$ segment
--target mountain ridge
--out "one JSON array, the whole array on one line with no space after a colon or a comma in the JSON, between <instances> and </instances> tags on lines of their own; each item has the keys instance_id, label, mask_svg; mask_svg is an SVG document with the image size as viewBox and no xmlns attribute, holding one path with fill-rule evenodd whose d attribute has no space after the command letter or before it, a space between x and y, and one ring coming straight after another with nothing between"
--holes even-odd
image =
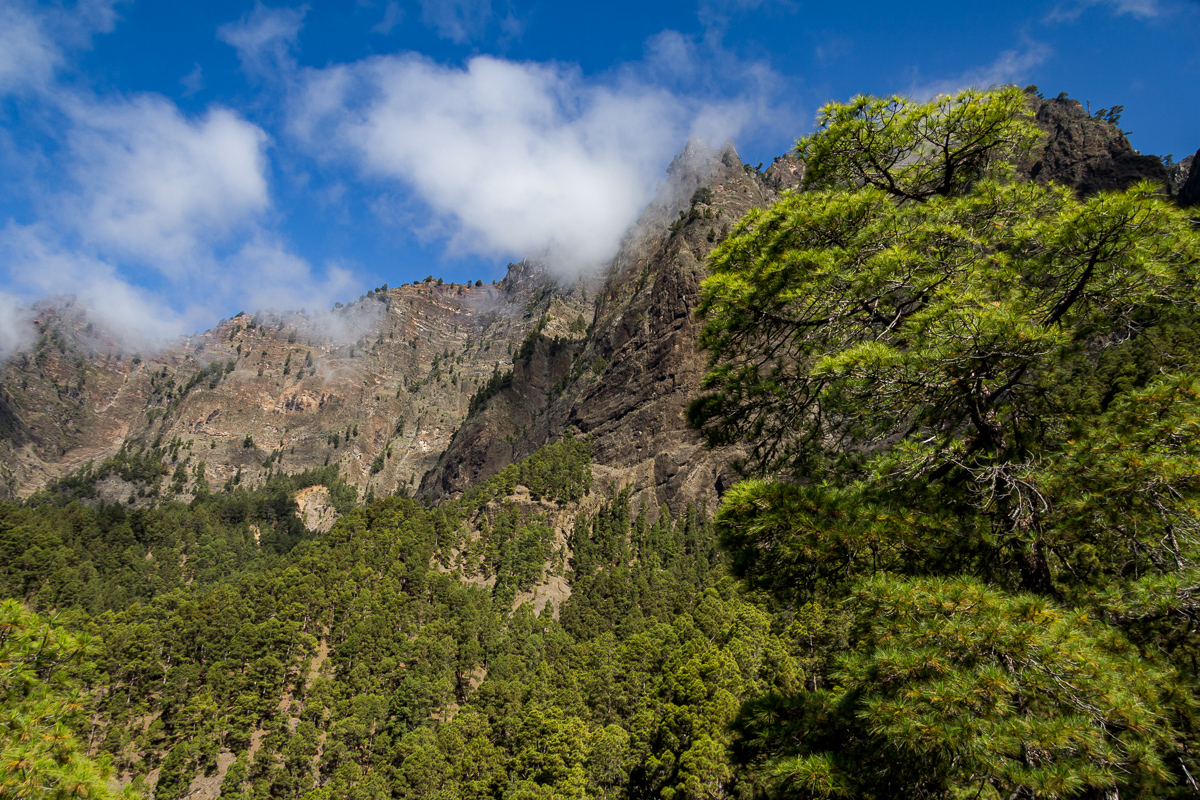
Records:
<instances>
[{"instance_id":1,"label":"mountain ridge","mask_svg":"<svg viewBox=\"0 0 1200 800\"><path fill-rule=\"evenodd\" d=\"M678 513L690 503L712 507L733 479L737 453L705 451L682 417L704 371L704 357L696 352L696 303L708 253L748 209L767 205L802 182L803 164L793 155L778 156L765 171L743 163L730 142L715 150L690 140L670 166L658 196L643 210L605 271L567 280L532 259L512 264L504 278L492 284L456 285L430 279L397 287L379 287L323 316L298 312L239 314L198 335L140 356L69 297L38 303L30 322L33 344L0 365L0 498L18 499L127 450L172 450L154 481L111 480L95 488L98 499L144 504L169 495L189 500L199 483L260 485L272 475L335 464L364 497L414 490L435 498L455 495L571 431L593 439L597 473L616 485L631 485L635 500ZM1092 116L1077 100L1029 95L1031 112L1047 135L1018 168L1027 179L1064 183L1085 194L1150 179L1186 205L1200 180L1193 158L1171 168L1134 150L1111 112ZM173 494L167 488L182 467L187 477Z\"/></svg>"}]
</instances>

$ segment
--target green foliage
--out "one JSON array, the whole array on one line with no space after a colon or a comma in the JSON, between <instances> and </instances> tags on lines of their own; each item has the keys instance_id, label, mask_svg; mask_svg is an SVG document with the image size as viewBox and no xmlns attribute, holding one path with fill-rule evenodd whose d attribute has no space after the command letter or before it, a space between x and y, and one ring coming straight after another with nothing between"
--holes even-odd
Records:
<instances>
[{"instance_id":1,"label":"green foliage","mask_svg":"<svg viewBox=\"0 0 1200 800\"><path fill-rule=\"evenodd\" d=\"M27 500L30 505L54 504L62 506L75 500L95 498L96 494L96 483L110 476L115 476L156 496L160 480L171 471L167 463L178 463L182 444L177 438L164 447L160 437L148 448L143 444L135 449L130 444L123 444L117 454L97 465L90 462L75 472L50 483Z\"/></svg>"},{"instance_id":2,"label":"green foliage","mask_svg":"<svg viewBox=\"0 0 1200 800\"><path fill-rule=\"evenodd\" d=\"M572 506L549 509L513 491L519 482L546 500L570 505L590 491L589 444L567 436L450 503L428 508L408 498L389 498L349 509L326 536L305 538L282 554L236 562L224 560L211 540L201 549L154 544L152 564L179 568L179 576L149 591L70 614L71 627L98 636L97 659L76 671L102 690L87 702L97 747L135 776L158 768L157 797L181 797L196 776L213 774L220 753L233 760L221 785L222 796L248 798L418 797L425 798L732 796L739 784L729 761L730 723L742 702L768 690L787 691L799 686L802 626L772 615L740 594L725 572L704 510L631 514L628 493L575 513L569 561L553 528ZM122 514L138 536L162 537L166 519L213 528L215 514L237 513L236 499L256 496L241 492ZM569 576L575 590L557 607L552 601L540 615L514 601L552 576ZM109 534L81 528L77 552L118 553L116 520ZM63 509L3 507L5 514L42 515L49 522L98 513L76 504ZM90 565L98 580L141 586L119 558ZM288 480L287 492L308 481L334 483L323 471ZM241 512L263 518L248 501ZM44 570L27 583L42 586ZM80 557L58 552L58 563Z\"/></svg>"},{"instance_id":3,"label":"green foliage","mask_svg":"<svg viewBox=\"0 0 1200 800\"><path fill-rule=\"evenodd\" d=\"M1114 126L1118 126L1124 109L1124 105L1115 105L1110 109L1106 108L1102 108L1093 113L1093 119L1103 120Z\"/></svg>"},{"instance_id":4,"label":"green foliage","mask_svg":"<svg viewBox=\"0 0 1200 800\"><path fill-rule=\"evenodd\" d=\"M730 489L715 521L734 573L788 605L829 603L853 619L842 660L808 691L763 699L743 709L737 755L768 793L826 797L990 797L1157 796L1186 780L1196 742L1194 596L1196 584L1200 402L1196 354L1199 239L1189 219L1146 184L1081 200L1062 187L1003 182L1033 133L1019 91L1007 90L944 97L929 103L864 98L824 108L817 133L799 143L810 190L748 215L716 250L701 302L712 367L688 416L712 445L747 441L746 471L761 477Z\"/></svg>"},{"instance_id":5,"label":"green foliage","mask_svg":"<svg viewBox=\"0 0 1200 800\"><path fill-rule=\"evenodd\" d=\"M711 204L713 197L713 190L709 187L701 187L695 191L690 202L691 207L700 204Z\"/></svg>"},{"instance_id":6,"label":"green foliage","mask_svg":"<svg viewBox=\"0 0 1200 800\"><path fill-rule=\"evenodd\" d=\"M479 495L466 513L489 523L480 555L492 588L459 581L430 568L440 557L444 508L425 508L410 499L389 498L351 511L324 537L303 542L282 559L257 562L230 573L230 581L184 586L120 610L74 620L104 640L88 679L107 688L95 705L103 749L136 774L160 767L157 796L179 796L192 778L210 769L220 749L237 756L222 785L223 796L319 797L688 796L726 794L736 786L727 755L730 718L752 693L794 687L800 677L778 623L723 582L711 528L699 511L675 521L665 511L655 523L630 518L626 496L576 521L578 590L562 605L562 625L548 611L536 617L526 605L512 611L513 594L536 580L554 538L541 517ZM322 671L309 672L321 647L329 654ZM253 759L247 756L252 733L262 745ZM580 444L564 443L558 450L586 452ZM534 475L551 456L545 454L529 470ZM614 605L616 591L629 598Z\"/></svg>"},{"instance_id":7,"label":"green foliage","mask_svg":"<svg viewBox=\"0 0 1200 800\"><path fill-rule=\"evenodd\" d=\"M45 504L22 507L0 502L0 595L17 598L39 609L83 608L92 613L121 608L194 582L210 585L245 567L279 558L309 536L298 517L294 496L300 489L320 483L330 490L331 502L340 513L348 513L358 501L357 490L341 479L335 466L289 475L275 475L262 487L250 490L241 487L221 494L199 493L189 506L176 502L130 511L119 505ZM258 539L253 536L250 526L258 528Z\"/></svg>"},{"instance_id":8,"label":"green foliage","mask_svg":"<svg viewBox=\"0 0 1200 800\"><path fill-rule=\"evenodd\" d=\"M968 451L1028 448L1065 409L1055 407L1053 389L1063 370L1137 330L1145 315L1192 304L1197 243L1185 216L1158 199L1150 186L1078 201L1063 190L1035 185L988 184L963 197L898 205L876 189L792 195L766 211L748 214L735 235L714 251L714 275L706 282L703 309L711 320L701 339L715 361L704 387L714 391L692 405L691 418L715 445L748 438L755 469L805 469L804 456L823 446L827 449L881 440L915 426L936 436L938 457L947 460Z\"/></svg>"},{"instance_id":9,"label":"green foliage","mask_svg":"<svg viewBox=\"0 0 1200 800\"><path fill-rule=\"evenodd\" d=\"M1081 613L1066 611L1032 595L1010 596L965 579L905 581L883 576L862 583L852 601L859 624L855 645L833 671L833 687L793 698L786 712L762 719L751 751L769 750L763 779L780 794L822 797L882 797L902 785L905 797L1097 797L1119 783L1153 795L1171 780L1161 755L1174 749L1174 734L1162 718L1163 707L1192 705L1171 671L1147 664L1118 631Z\"/></svg>"},{"instance_id":10,"label":"green foliage","mask_svg":"<svg viewBox=\"0 0 1200 800\"><path fill-rule=\"evenodd\" d=\"M518 483L528 488L533 499L546 499L562 503L580 500L591 490L592 482L590 442L568 434L561 442L544 446L528 458L506 468L484 485L484 491L502 491L507 495Z\"/></svg>"},{"instance_id":11,"label":"green foliage","mask_svg":"<svg viewBox=\"0 0 1200 800\"><path fill-rule=\"evenodd\" d=\"M531 330L523 341L514 357L514 361L519 361L527 363L532 357L537 342L542 337L542 333L548 321L547 315L543 314Z\"/></svg>"},{"instance_id":12,"label":"green foliage","mask_svg":"<svg viewBox=\"0 0 1200 800\"><path fill-rule=\"evenodd\" d=\"M113 773L109 759L90 760L86 746L77 733L85 721L85 698L70 673L85 668L81 663L91 645L90 637L73 637L10 600L0 601L0 796L7 798L36 798L40 800L63 800L75 797L134 799L132 791L111 792L107 784Z\"/></svg>"},{"instance_id":13,"label":"green foliage","mask_svg":"<svg viewBox=\"0 0 1200 800\"><path fill-rule=\"evenodd\" d=\"M494 368L493 373L487 382L474 393L469 402L469 413L473 413L485 407L490 399L511 386L513 377L512 369L501 373L498 364Z\"/></svg>"},{"instance_id":14,"label":"green foliage","mask_svg":"<svg viewBox=\"0 0 1200 800\"><path fill-rule=\"evenodd\" d=\"M983 178L1006 178L1012 175L1014 162L1036 141L1039 133L1026 106L1025 92L1013 87L990 91L966 90L921 104L896 95L887 99L861 95L846 103L830 103L819 111L815 133L798 141L796 152L806 162L805 185L811 188L840 190L846 187L871 187L903 200L925 200L937 196L961 195Z\"/></svg>"}]
</instances>

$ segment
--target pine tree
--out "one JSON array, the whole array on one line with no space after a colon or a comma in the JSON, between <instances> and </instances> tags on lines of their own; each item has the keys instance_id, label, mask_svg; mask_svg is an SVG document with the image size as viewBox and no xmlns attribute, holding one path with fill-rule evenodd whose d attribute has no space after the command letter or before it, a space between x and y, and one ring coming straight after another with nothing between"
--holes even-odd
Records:
<instances>
[{"instance_id":1,"label":"pine tree","mask_svg":"<svg viewBox=\"0 0 1200 800\"><path fill-rule=\"evenodd\" d=\"M1166 657L1196 651L1191 636L1192 597L1200 583L1195 437L1198 413L1194 354L1175 359L1139 385L1116 385L1102 367L1108 355L1167 325L1196 328L1200 241L1189 219L1148 184L1080 200L1065 188L1012 181L1013 165L1036 136L1021 91L1004 89L943 97L928 103L866 97L822 109L817 133L800 141L808 188L745 218L715 252L702 303L711 369L688 415L711 445L747 441L750 480L729 491L716 522L737 573L788 602L832 601L852 616L850 652L826 678L838 688L765 701L743 721L744 759L757 762L768 786L812 796L1013 797L1129 796L1187 777L1179 770L1190 756L1192 690ZM1038 645L1020 614L1033 614L1054 644ZM946 617L964 592L977 598L971 614ZM1059 648L1069 665L1049 666L1035 649ZM1104 396L1099 416L1080 399L1094 390ZM968 718L954 708L974 702L988 713ZM1122 687L1141 695L1113 701Z\"/></svg>"},{"instance_id":2,"label":"pine tree","mask_svg":"<svg viewBox=\"0 0 1200 800\"><path fill-rule=\"evenodd\" d=\"M113 771L108 761L88 759L85 743L75 733L83 721L84 699L76 683L69 678L72 667L78 668L90 645L88 638L71 637L9 599L0 603L0 797L57 800L74 797L109 798L134 798L132 791L114 793L107 788Z\"/></svg>"}]
</instances>

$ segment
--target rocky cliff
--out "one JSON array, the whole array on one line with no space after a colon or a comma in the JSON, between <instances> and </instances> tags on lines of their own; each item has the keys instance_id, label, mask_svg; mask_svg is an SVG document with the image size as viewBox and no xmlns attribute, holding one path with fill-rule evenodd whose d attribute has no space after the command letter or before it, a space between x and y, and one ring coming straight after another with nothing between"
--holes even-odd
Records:
<instances>
[{"instance_id":1,"label":"rocky cliff","mask_svg":"<svg viewBox=\"0 0 1200 800\"><path fill-rule=\"evenodd\" d=\"M1090 195L1100 191L1122 189L1139 180L1150 180L1165 186L1169 184L1167 168L1157 156L1143 155L1134 149L1118 125L1120 113L1103 110L1094 115L1087 110L1081 102L1062 95L1053 99L1037 98L1035 102L1035 121L1046 133L1022 166L1022 171L1033 180L1046 183L1053 182L1072 186L1083 195Z\"/></svg>"},{"instance_id":2,"label":"rocky cliff","mask_svg":"<svg viewBox=\"0 0 1200 800\"><path fill-rule=\"evenodd\" d=\"M546 329L515 364L511 384L473 414L421 487L431 493L456 493L568 431L593 438L593 460L601 480L632 488L635 500L680 511L690 503L714 508L721 490L733 479L730 462L737 454L707 452L686 425L685 409L699 387L706 361L695 346L700 324L695 312L708 254L748 209L770 203L780 190L798 185L803 167L790 157L778 159L764 174L742 163L731 144L716 152L694 141L673 161L660 197L645 210L610 266L585 335L564 339Z\"/></svg>"},{"instance_id":3,"label":"rocky cliff","mask_svg":"<svg viewBox=\"0 0 1200 800\"><path fill-rule=\"evenodd\" d=\"M716 151L692 141L673 162L658 197L646 208L611 263L596 275L568 279L533 261L512 265L505 280L489 285L455 285L432 281L375 290L328 314L274 313L241 314L198 336L141 354L102 327L69 298L44 302L32 311L31 346L0 366L0 497L25 497L47 483L117 455L162 458L160 469L112 471L96 488L97 498L138 504L168 495L187 499L198 483L256 485L276 471L292 472L332 464L365 495L417 489L431 497L458 493L569 432L590 437L600 483L631 487L637 501L681 511L688 504L713 506L732 479L736 452L705 451L685 423L685 407L697 392L706 361L696 349L698 296L708 254L745 212L800 186L805 166L791 155L778 158L763 172L742 163L731 144ZM1048 133L1020 167L1033 180L1065 183L1084 195L1149 178L1184 203L1200 200L1200 171L1194 158L1168 168L1157 158L1135 152L1111 113L1094 115L1070 98L1043 99L1030 95L1037 123Z\"/></svg>"},{"instance_id":4,"label":"rocky cliff","mask_svg":"<svg viewBox=\"0 0 1200 800\"><path fill-rule=\"evenodd\" d=\"M1194 155L1190 155L1180 161L1167 165L1169 187L1171 195L1178 198L1189 178L1192 166L1195 161Z\"/></svg>"},{"instance_id":5,"label":"rocky cliff","mask_svg":"<svg viewBox=\"0 0 1200 800\"><path fill-rule=\"evenodd\" d=\"M1178 180L1176 194L1179 204L1186 207L1200 203L1200 150L1194 155L1190 156L1179 163L1176 173ZM1186 170L1183 168L1186 163Z\"/></svg>"},{"instance_id":6,"label":"rocky cliff","mask_svg":"<svg viewBox=\"0 0 1200 800\"><path fill-rule=\"evenodd\" d=\"M529 282L512 281L499 285L466 286L429 282L375 291L326 315L279 313L240 314L205 333L152 352L136 353L97 325L80 305L65 298L40 304L31 320L35 344L0 367L0 496L23 497L52 480L125 451L157 449L170 455L163 467L173 472L182 465L187 479L175 490L186 499L198 479L216 487L228 481L257 485L274 470L292 472L336 463L347 480L376 495L410 487L433 465L467 413L470 398L493 373L511 363L512 353L558 296L531 289ZM168 475L139 474L131 478L127 471L97 487L102 500L153 498L168 493ZM568 299L583 292L568 287L559 292Z\"/></svg>"}]
</instances>

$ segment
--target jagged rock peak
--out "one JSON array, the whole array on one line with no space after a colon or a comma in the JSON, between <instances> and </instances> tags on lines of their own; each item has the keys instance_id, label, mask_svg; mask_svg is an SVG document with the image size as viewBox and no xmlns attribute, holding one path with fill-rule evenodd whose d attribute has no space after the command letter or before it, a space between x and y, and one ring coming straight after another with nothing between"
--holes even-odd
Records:
<instances>
[{"instance_id":1,"label":"jagged rock peak","mask_svg":"<svg viewBox=\"0 0 1200 800\"><path fill-rule=\"evenodd\" d=\"M1100 191L1123 189L1140 180L1150 180L1167 187L1169 183L1167 169L1157 156L1143 155L1134 149L1114 119L1091 115L1080 101L1061 95L1052 99L1032 98L1035 121L1048 134L1033 150L1022 166L1025 174L1031 179L1043 183L1052 182L1072 186L1082 195L1090 195Z\"/></svg>"},{"instance_id":2,"label":"jagged rock peak","mask_svg":"<svg viewBox=\"0 0 1200 800\"><path fill-rule=\"evenodd\" d=\"M732 141L726 141L719 150L714 150L704 140L691 136L681 152L675 156L667 170L668 178L674 182L682 182L691 179L701 181L709 177L721 166L732 167L742 163L740 158Z\"/></svg>"},{"instance_id":3,"label":"jagged rock peak","mask_svg":"<svg viewBox=\"0 0 1200 800\"><path fill-rule=\"evenodd\" d=\"M1189 178L1193 164L1196 160L1195 155L1189 155L1178 162L1167 164L1170 192L1173 197L1179 197Z\"/></svg>"},{"instance_id":4,"label":"jagged rock peak","mask_svg":"<svg viewBox=\"0 0 1200 800\"><path fill-rule=\"evenodd\" d=\"M764 182L770 187L779 192L786 190L799 188L802 184L805 172L805 164L795 153L789 153L775 158L764 174Z\"/></svg>"},{"instance_id":5,"label":"jagged rock peak","mask_svg":"<svg viewBox=\"0 0 1200 800\"><path fill-rule=\"evenodd\" d=\"M1185 159L1189 168L1186 180L1178 190L1178 201L1180 205L1186 207L1200 203L1200 149L1196 154Z\"/></svg>"},{"instance_id":6,"label":"jagged rock peak","mask_svg":"<svg viewBox=\"0 0 1200 800\"><path fill-rule=\"evenodd\" d=\"M602 280L601 268L576 268L565 272L556 268L549 259L536 256L527 256L518 262L509 264L505 277L499 282L499 286L510 305L518 306L531 301L536 297L543 297L547 295L564 296L579 293L584 297Z\"/></svg>"},{"instance_id":7,"label":"jagged rock peak","mask_svg":"<svg viewBox=\"0 0 1200 800\"><path fill-rule=\"evenodd\" d=\"M643 211L627 238L625 246L629 245L631 240L638 240L650 231L663 229L681 213L690 207L693 194L697 189L720 181L722 175L727 175L733 170L741 171L744 166L732 142L725 142L719 151L711 148L702 140L694 137L689 139L682 151L674 158L668 167L666 180L660 185L656 196ZM622 254L618 254L617 261L622 260Z\"/></svg>"},{"instance_id":8,"label":"jagged rock peak","mask_svg":"<svg viewBox=\"0 0 1200 800\"><path fill-rule=\"evenodd\" d=\"M507 293L517 288L557 282L557 278L545 262L527 257L515 263L509 263L507 273L500 283L501 286Z\"/></svg>"}]
</instances>

